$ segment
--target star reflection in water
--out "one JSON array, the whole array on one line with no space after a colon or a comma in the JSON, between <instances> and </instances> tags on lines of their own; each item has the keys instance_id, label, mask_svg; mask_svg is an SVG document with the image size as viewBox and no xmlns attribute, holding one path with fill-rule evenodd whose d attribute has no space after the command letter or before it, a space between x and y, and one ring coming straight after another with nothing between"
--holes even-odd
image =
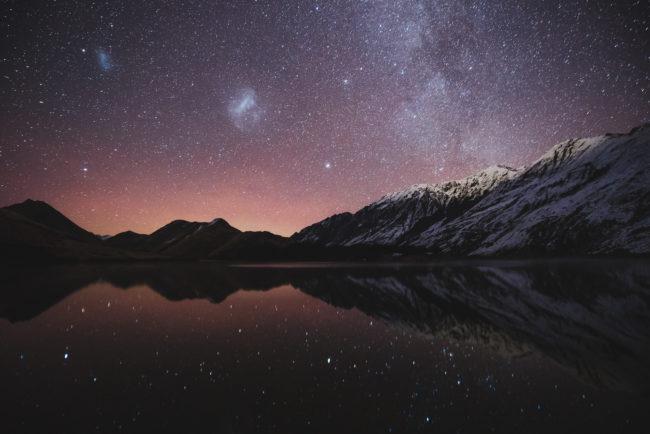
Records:
<instances>
[{"instance_id":1,"label":"star reflection in water","mask_svg":"<svg viewBox=\"0 0 650 434\"><path fill-rule=\"evenodd\" d=\"M650 273L646 261L577 261L569 263L480 263L427 266L227 267L212 264L79 266L53 267L35 270L6 270L9 281L0 304L3 378L10 428L26 430L47 426L63 430L181 429L244 432L322 432L341 431L406 432L434 429L468 432L489 431L562 432L580 428L598 432L631 432L643 428L641 397L647 395L650 328L648 309Z\"/></svg>"}]
</instances>

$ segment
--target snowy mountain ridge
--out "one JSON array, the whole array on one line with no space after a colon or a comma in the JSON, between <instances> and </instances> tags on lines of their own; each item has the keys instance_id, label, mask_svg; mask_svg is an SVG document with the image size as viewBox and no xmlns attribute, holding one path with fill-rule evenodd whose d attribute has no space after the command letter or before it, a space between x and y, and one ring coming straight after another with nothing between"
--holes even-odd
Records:
<instances>
[{"instance_id":1,"label":"snowy mountain ridge","mask_svg":"<svg viewBox=\"0 0 650 434\"><path fill-rule=\"evenodd\" d=\"M404 190L387 194L377 201L370 205L379 208L387 206L392 202L415 198L420 199L427 195L435 197L442 203L446 203L456 198L467 197L479 197L491 190L502 181L506 179L510 179L518 173L518 170L505 166L495 165L481 171L464 179L451 181L440 184L415 184Z\"/></svg>"},{"instance_id":2,"label":"snowy mountain ridge","mask_svg":"<svg viewBox=\"0 0 650 434\"><path fill-rule=\"evenodd\" d=\"M388 194L354 214L346 213L331 217L304 229L292 237L299 242L327 245L384 245L400 247L420 247L439 254L487 256L524 252L539 254L577 254L650 253L650 124L644 124L627 134L607 135L585 139L573 139L557 144L527 168L513 169L503 166L493 166L465 179L439 184L416 184L402 191Z\"/></svg>"},{"instance_id":3,"label":"snowy mountain ridge","mask_svg":"<svg viewBox=\"0 0 650 434\"><path fill-rule=\"evenodd\" d=\"M510 179L517 174L517 170L504 166L493 166L465 179L439 184L416 184L403 191L388 194L354 214L346 213L335 215L305 229L294 235L294 239L301 242L319 244L323 238L329 239L327 245L340 245L373 244L388 245L396 243L412 231L427 218L457 213L469 207L505 180Z\"/></svg>"}]
</instances>

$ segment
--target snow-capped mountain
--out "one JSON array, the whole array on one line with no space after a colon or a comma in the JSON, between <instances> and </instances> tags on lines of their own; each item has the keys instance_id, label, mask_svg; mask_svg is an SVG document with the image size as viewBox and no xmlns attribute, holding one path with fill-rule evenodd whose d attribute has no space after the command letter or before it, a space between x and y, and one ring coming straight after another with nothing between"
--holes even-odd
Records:
<instances>
[{"instance_id":1,"label":"snow-capped mountain","mask_svg":"<svg viewBox=\"0 0 650 434\"><path fill-rule=\"evenodd\" d=\"M575 254L650 253L650 124L646 124L627 133L566 141L555 146L529 167L516 170L501 166L492 167L462 180L439 184L415 185L403 191L387 195L354 214L339 214L308 227L292 236L295 241L325 245L382 245L425 248L433 253L484 256L523 252L538 254Z\"/></svg>"},{"instance_id":2,"label":"snow-capped mountain","mask_svg":"<svg viewBox=\"0 0 650 434\"><path fill-rule=\"evenodd\" d=\"M293 236L295 240L302 242L336 245L374 244L387 245L395 244L423 230L427 222L458 216L470 208L502 182L515 176L518 172L514 169L503 166L493 166L470 177L457 181L453 181L442 184L417 184L403 191L392 193L369 205L354 214L346 213L336 215L306 228Z\"/></svg>"}]
</instances>

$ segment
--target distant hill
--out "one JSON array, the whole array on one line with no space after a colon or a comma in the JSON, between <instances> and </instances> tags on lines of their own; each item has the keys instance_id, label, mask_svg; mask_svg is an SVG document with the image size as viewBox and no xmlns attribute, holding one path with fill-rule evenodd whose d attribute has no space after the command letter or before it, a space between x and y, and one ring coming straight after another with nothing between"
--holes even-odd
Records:
<instances>
[{"instance_id":1,"label":"distant hill","mask_svg":"<svg viewBox=\"0 0 650 434\"><path fill-rule=\"evenodd\" d=\"M28 199L26 201L5 207L4 209L11 211L22 216L31 221L39 224L70 239L92 243L100 243L100 239L96 235L81 228L54 208L45 202Z\"/></svg>"},{"instance_id":2,"label":"distant hill","mask_svg":"<svg viewBox=\"0 0 650 434\"><path fill-rule=\"evenodd\" d=\"M59 262L82 261L123 261L160 259L159 255L146 254L113 248L103 245L98 238L75 225L57 211L42 202L36 206L45 212L36 214L40 222L35 221L15 211L16 206L0 208L0 259L4 262ZM34 201L26 207L18 207L19 211L27 209L33 205ZM56 216L51 220L44 217ZM52 221L53 227L46 226Z\"/></svg>"},{"instance_id":3,"label":"distant hill","mask_svg":"<svg viewBox=\"0 0 650 434\"><path fill-rule=\"evenodd\" d=\"M136 251L153 252L167 257L179 259L260 259L271 258L276 251L288 243L288 238L266 232L243 232L229 225L225 220L218 218L210 222L190 222L183 220L176 220L166 225L149 235L137 234L129 231L118 234L108 239L104 243L109 246L124 248Z\"/></svg>"}]
</instances>

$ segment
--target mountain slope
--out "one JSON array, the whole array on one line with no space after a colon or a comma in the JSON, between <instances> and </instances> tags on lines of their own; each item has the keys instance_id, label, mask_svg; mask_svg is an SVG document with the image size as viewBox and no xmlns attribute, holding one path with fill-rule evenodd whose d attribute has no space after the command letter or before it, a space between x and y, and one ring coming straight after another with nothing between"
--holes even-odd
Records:
<instances>
[{"instance_id":1,"label":"mountain slope","mask_svg":"<svg viewBox=\"0 0 650 434\"><path fill-rule=\"evenodd\" d=\"M63 262L70 261L180 259L259 260L277 260L280 250L289 243L287 238L266 232L243 232L229 225L225 220L218 218L210 222L191 222L183 220L175 220L148 235L128 231L103 239L77 226L56 210L44 202L29 200L23 203L0 208L0 260L16 262L46 261Z\"/></svg>"},{"instance_id":2,"label":"mountain slope","mask_svg":"<svg viewBox=\"0 0 650 434\"><path fill-rule=\"evenodd\" d=\"M96 235L81 228L61 213L45 202L28 199L26 201L5 207L4 209L11 211L22 216L51 230L59 233L68 238L81 241L98 244L100 240Z\"/></svg>"},{"instance_id":3,"label":"mountain slope","mask_svg":"<svg viewBox=\"0 0 650 434\"><path fill-rule=\"evenodd\" d=\"M139 234L129 231L118 234L104 241L106 245L123 248L135 251L154 252L171 258L188 259L248 259L260 260L276 258L279 250L287 244L287 238L267 232L243 232L231 226L223 219L218 218L210 222L190 222L183 220L176 220L166 225L149 235Z\"/></svg>"},{"instance_id":4,"label":"mountain slope","mask_svg":"<svg viewBox=\"0 0 650 434\"><path fill-rule=\"evenodd\" d=\"M289 242L288 238L268 232L259 232L248 231L238 233L227 242L214 249L207 257L214 259L249 260L277 260L283 249Z\"/></svg>"},{"instance_id":5,"label":"mountain slope","mask_svg":"<svg viewBox=\"0 0 650 434\"><path fill-rule=\"evenodd\" d=\"M461 214L470 208L501 183L519 173L514 169L503 166L493 166L470 177L457 181L448 182L443 184L421 184L415 185L406 190L389 194L353 214L347 213L336 215L306 228L292 237L295 241L310 243L322 243L330 245L348 245L365 244L392 245L416 234L426 225L439 220L453 217Z\"/></svg>"},{"instance_id":6,"label":"mountain slope","mask_svg":"<svg viewBox=\"0 0 650 434\"><path fill-rule=\"evenodd\" d=\"M138 251L155 252L169 257L180 258L206 258L216 249L229 242L242 231L232 227L224 219L216 219L211 222L191 222L183 220L175 220L148 235L139 234L129 231L118 234L106 240L104 244Z\"/></svg>"},{"instance_id":7,"label":"mountain slope","mask_svg":"<svg viewBox=\"0 0 650 434\"><path fill-rule=\"evenodd\" d=\"M551 254L650 254L650 123L624 134L569 140L555 146L530 167L516 170L501 167L491 168L458 182L433 185L416 185L404 191L388 195L354 214L336 216L306 228L293 236L294 240L324 245L384 245L425 248L433 253L454 255Z\"/></svg>"},{"instance_id":8,"label":"mountain slope","mask_svg":"<svg viewBox=\"0 0 650 434\"><path fill-rule=\"evenodd\" d=\"M59 231L53 230L14 211L10 207L0 208L0 261L5 262L23 262L27 263L36 262L105 261L143 260L160 259L160 256L154 254L133 252L102 245L96 237L91 241L75 239Z\"/></svg>"},{"instance_id":9,"label":"mountain slope","mask_svg":"<svg viewBox=\"0 0 650 434\"><path fill-rule=\"evenodd\" d=\"M167 256L187 258L205 258L209 256L212 251L230 241L237 235L241 233L241 231L231 226L223 219L216 219L211 222L207 223L186 222L180 221L173 222L155 232L151 236L153 240L163 236L169 237L164 242L162 248L157 251Z\"/></svg>"},{"instance_id":10,"label":"mountain slope","mask_svg":"<svg viewBox=\"0 0 650 434\"><path fill-rule=\"evenodd\" d=\"M130 231L125 231L103 240L103 244L113 247L126 249L131 250L145 250L140 248L143 243L147 239L148 235L141 234Z\"/></svg>"},{"instance_id":11,"label":"mountain slope","mask_svg":"<svg viewBox=\"0 0 650 434\"><path fill-rule=\"evenodd\" d=\"M436 247L442 252L459 254L488 255L522 252L541 254L581 254L650 253L650 126L646 125L625 135L610 135L587 139L571 140L557 145L539 159L536 163L479 203L466 214L451 222L431 226L418 237L405 241L414 245Z\"/></svg>"}]
</instances>

